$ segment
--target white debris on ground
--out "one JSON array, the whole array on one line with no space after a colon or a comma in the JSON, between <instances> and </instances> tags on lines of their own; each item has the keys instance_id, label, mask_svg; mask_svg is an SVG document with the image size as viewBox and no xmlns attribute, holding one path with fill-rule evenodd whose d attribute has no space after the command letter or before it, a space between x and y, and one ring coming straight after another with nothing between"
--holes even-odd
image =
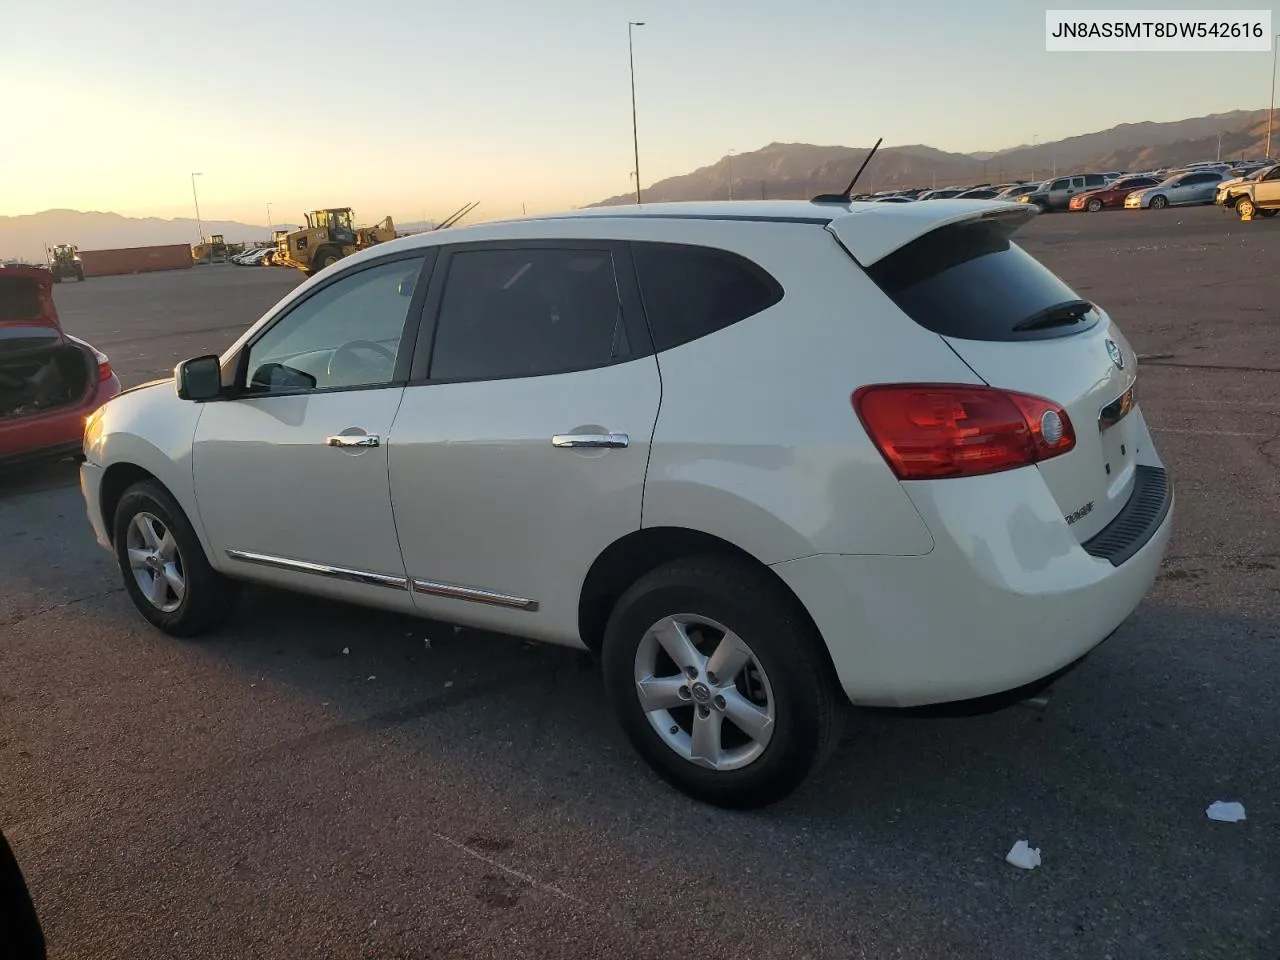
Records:
<instances>
[{"instance_id":1,"label":"white debris on ground","mask_svg":"<svg viewBox=\"0 0 1280 960\"><path fill-rule=\"evenodd\" d=\"M370 675L368 678L369 681L373 681L377 679L375 675Z\"/></svg>"},{"instance_id":2,"label":"white debris on ground","mask_svg":"<svg viewBox=\"0 0 1280 960\"><path fill-rule=\"evenodd\" d=\"M1006 856L1005 860L1012 865L1021 869L1031 870L1041 864L1040 848L1030 848L1026 840L1020 840L1015 843Z\"/></svg>"},{"instance_id":3,"label":"white debris on ground","mask_svg":"<svg viewBox=\"0 0 1280 960\"><path fill-rule=\"evenodd\" d=\"M1245 809L1242 803L1233 801L1214 801L1206 810L1207 817L1211 820L1222 822L1238 822L1246 819Z\"/></svg>"},{"instance_id":4,"label":"white debris on ground","mask_svg":"<svg viewBox=\"0 0 1280 960\"><path fill-rule=\"evenodd\" d=\"M424 646L427 650L431 649L431 640L428 638L424 638Z\"/></svg>"},{"instance_id":5,"label":"white debris on ground","mask_svg":"<svg viewBox=\"0 0 1280 960\"><path fill-rule=\"evenodd\" d=\"M342 650L342 654L345 655L349 655L350 652L349 647L344 647Z\"/></svg>"}]
</instances>

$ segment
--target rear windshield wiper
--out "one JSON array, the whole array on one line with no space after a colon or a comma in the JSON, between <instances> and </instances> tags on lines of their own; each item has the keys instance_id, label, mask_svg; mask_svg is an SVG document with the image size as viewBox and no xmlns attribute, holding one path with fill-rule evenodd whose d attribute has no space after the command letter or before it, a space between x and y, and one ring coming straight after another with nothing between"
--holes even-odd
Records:
<instances>
[{"instance_id":1,"label":"rear windshield wiper","mask_svg":"<svg viewBox=\"0 0 1280 960\"><path fill-rule=\"evenodd\" d=\"M1036 312L1013 326L1013 332L1021 332L1077 323L1090 311L1094 309L1094 305L1087 300L1077 299L1062 302Z\"/></svg>"}]
</instances>

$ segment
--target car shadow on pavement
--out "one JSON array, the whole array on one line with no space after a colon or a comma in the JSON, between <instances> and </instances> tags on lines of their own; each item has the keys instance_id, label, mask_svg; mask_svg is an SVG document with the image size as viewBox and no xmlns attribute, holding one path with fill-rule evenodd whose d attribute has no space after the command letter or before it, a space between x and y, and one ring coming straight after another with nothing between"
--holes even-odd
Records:
<instances>
[{"instance_id":1,"label":"car shadow on pavement","mask_svg":"<svg viewBox=\"0 0 1280 960\"><path fill-rule=\"evenodd\" d=\"M0 500L37 491L79 485L79 464L71 459L62 461L43 462L4 468L0 468Z\"/></svg>"}]
</instances>

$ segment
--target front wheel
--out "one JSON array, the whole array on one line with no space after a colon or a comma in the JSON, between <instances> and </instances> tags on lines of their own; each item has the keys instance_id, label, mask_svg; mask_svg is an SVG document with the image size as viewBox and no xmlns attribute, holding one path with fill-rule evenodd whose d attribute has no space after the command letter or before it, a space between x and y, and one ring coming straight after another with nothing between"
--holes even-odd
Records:
<instances>
[{"instance_id":1,"label":"front wheel","mask_svg":"<svg viewBox=\"0 0 1280 960\"><path fill-rule=\"evenodd\" d=\"M1158 195L1151 200L1149 205L1151 209L1162 209L1168 206L1168 201L1166 197L1162 195Z\"/></svg>"},{"instance_id":2,"label":"front wheel","mask_svg":"<svg viewBox=\"0 0 1280 960\"><path fill-rule=\"evenodd\" d=\"M1241 220L1249 220L1254 216L1255 210L1255 206L1252 200L1247 197L1241 197L1236 204L1236 210L1237 214Z\"/></svg>"},{"instance_id":3,"label":"front wheel","mask_svg":"<svg viewBox=\"0 0 1280 960\"><path fill-rule=\"evenodd\" d=\"M675 561L643 577L618 600L606 629L602 654L605 684L616 715L631 744L660 776L688 795L723 808L755 808L779 800L793 791L826 760L838 741L844 714L844 698L819 637L795 603L767 573L734 559L710 555Z\"/></svg>"},{"instance_id":4,"label":"front wheel","mask_svg":"<svg viewBox=\"0 0 1280 960\"><path fill-rule=\"evenodd\" d=\"M185 514L164 488L154 481L144 481L131 486L120 500L113 519L114 547L126 588L137 610L156 627L174 636L189 637L203 633L222 623L233 608L238 585L217 573L208 562L202 546Z\"/></svg>"},{"instance_id":5,"label":"front wheel","mask_svg":"<svg viewBox=\"0 0 1280 960\"><path fill-rule=\"evenodd\" d=\"M1103 206L1102 201L1096 198L1091 198L1087 203L1087 209L1091 212L1097 212L1102 210Z\"/></svg>"}]
</instances>

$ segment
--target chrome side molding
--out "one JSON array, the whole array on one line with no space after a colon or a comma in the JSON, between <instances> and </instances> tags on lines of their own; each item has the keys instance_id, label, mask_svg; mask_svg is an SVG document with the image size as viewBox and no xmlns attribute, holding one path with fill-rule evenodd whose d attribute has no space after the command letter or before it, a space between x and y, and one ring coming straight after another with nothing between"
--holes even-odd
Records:
<instances>
[{"instance_id":1,"label":"chrome side molding","mask_svg":"<svg viewBox=\"0 0 1280 960\"><path fill-rule=\"evenodd\" d=\"M455 599L464 600L530 611L537 611L539 606L537 601L513 596L479 588L469 587L433 581L413 579L410 588L415 592Z\"/></svg>"},{"instance_id":2,"label":"chrome side molding","mask_svg":"<svg viewBox=\"0 0 1280 960\"><path fill-rule=\"evenodd\" d=\"M301 573L305 573L353 582L402 590L409 590L408 578L388 575L338 566L297 560L253 552L227 549L226 553L229 559Z\"/></svg>"},{"instance_id":3,"label":"chrome side molding","mask_svg":"<svg viewBox=\"0 0 1280 960\"><path fill-rule=\"evenodd\" d=\"M427 580L413 579L327 564L304 561L249 551L227 549L226 554L231 560L265 566L297 573L304 573L352 582L505 607L533 612L540 608L537 601L485 589Z\"/></svg>"}]
</instances>

